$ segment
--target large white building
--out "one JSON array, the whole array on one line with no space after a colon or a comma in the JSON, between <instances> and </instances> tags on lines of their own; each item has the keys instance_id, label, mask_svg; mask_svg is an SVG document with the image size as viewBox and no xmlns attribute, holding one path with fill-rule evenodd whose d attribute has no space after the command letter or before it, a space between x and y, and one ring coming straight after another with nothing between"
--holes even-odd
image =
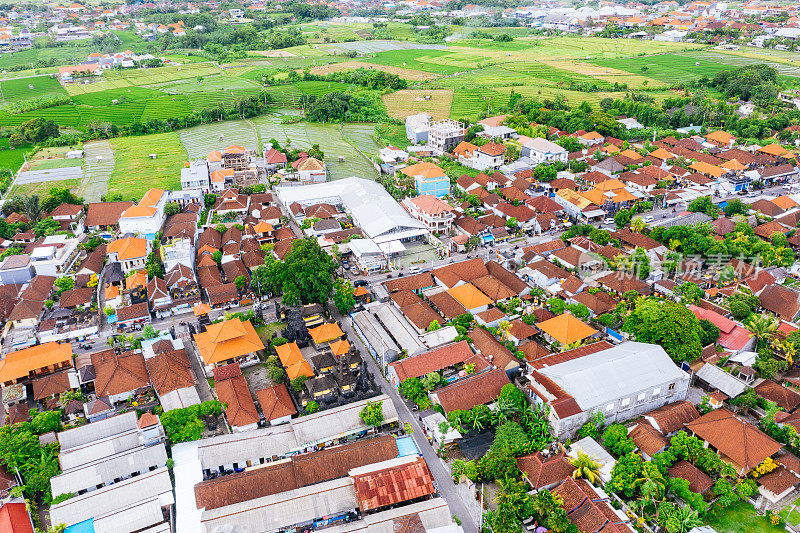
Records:
<instances>
[{"instance_id":1,"label":"large white building","mask_svg":"<svg viewBox=\"0 0 800 533\"><path fill-rule=\"evenodd\" d=\"M281 202L286 208L295 203L305 207L322 203L326 203L340 207L352 217L355 226L360 227L366 237L374 241L389 253L395 253L404 249L402 243L418 240L426 240L429 233L425 224L411 217L379 183L373 181L355 177L304 186L278 187L275 192Z\"/></svg>"},{"instance_id":2,"label":"large white building","mask_svg":"<svg viewBox=\"0 0 800 533\"><path fill-rule=\"evenodd\" d=\"M544 163L550 163L558 161L566 163L568 158L568 151L564 148L544 138L534 138L522 145L520 152L520 156L532 158L537 164Z\"/></svg>"},{"instance_id":3,"label":"large white building","mask_svg":"<svg viewBox=\"0 0 800 533\"><path fill-rule=\"evenodd\" d=\"M532 401L549 406L549 419L556 437L563 438L571 436L597 412L604 416L606 424L633 419L668 403L685 400L691 377L676 365L662 347L652 344L633 342L612 346L607 343L597 343L599 350L593 353L587 353L586 347L532 362L528 388Z\"/></svg>"}]
</instances>

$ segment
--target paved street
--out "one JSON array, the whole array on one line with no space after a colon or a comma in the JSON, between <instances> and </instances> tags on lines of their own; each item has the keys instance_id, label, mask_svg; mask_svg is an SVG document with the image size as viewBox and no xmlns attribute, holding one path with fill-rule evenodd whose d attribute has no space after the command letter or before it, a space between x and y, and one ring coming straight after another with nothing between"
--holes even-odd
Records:
<instances>
[{"instance_id":1,"label":"paved street","mask_svg":"<svg viewBox=\"0 0 800 533\"><path fill-rule=\"evenodd\" d=\"M438 456L426 438L418 419L401 397L395 387L386 381L378 365L364 346L352 327L350 317L341 317L334 307L333 318L339 321L350 342L355 344L366 362L369 370L373 375L384 393L391 398L398 412L399 424L402 428L407 421L413 429L413 438L417 446L430 468L435 479L438 490L448 503L451 513L462 521L462 527L466 533L475 533L479 532L480 509L478 504L470 494L466 486L462 484L457 485L453 482L449 468Z\"/></svg>"}]
</instances>

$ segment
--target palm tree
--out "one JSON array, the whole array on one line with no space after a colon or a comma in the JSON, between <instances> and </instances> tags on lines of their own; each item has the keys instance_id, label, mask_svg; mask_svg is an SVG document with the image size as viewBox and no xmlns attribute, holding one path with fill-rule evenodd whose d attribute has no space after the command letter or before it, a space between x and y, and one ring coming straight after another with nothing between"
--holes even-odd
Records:
<instances>
[{"instance_id":1,"label":"palm tree","mask_svg":"<svg viewBox=\"0 0 800 533\"><path fill-rule=\"evenodd\" d=\"M508 398L502 396L497 399L494 411L494 415L497 417L498 424L502 425L504 423L509 421L519 411L516 405Z\"/></svg>"},{"instance_id":2,"label":"palm tree","mask_svg":"<svg viewBox=\"0 0 800 533\"><path fill-rule=\"evenodd\" d=\"M675 238L669 240L669 249L674 251L682 244L680 240Z\"/></svg>"},{"instance_id":3,"label":"palm tree","mask_svg":"<svg viewBox=\"0 0 800 533\"><path fill-rule=\"evenodd\" d=\"M630 225L631 230L636 233L641 233L647 225L644 220L641 216L637 216L632 219Z\"/></svg>"},{"instance_id":4,"label":"palm tree","mask_svg":"<svg viewBox=\"0 0 800 533\"><path fill-rule=\"evenodd\" d=\"M675 510L667 520L667 530L676 533L687 533L696 527L699 527L703 525L703 521L700 519L697 511L688 506L682 507L676 506Z\"/></svg>"},{"instance_id":5,"label":"palm tree","mask_svg":"<svg viewBox=\"0 0 800 533\"><path fill-rule=\"evenodd\" d=\"M504 320L499 323L497 328L501 335L502 341L507 341L509 332L511 328L511 324L508 320Z\"/></svg>"},{"instance_id":6,"label":"palm tree","mask_svg":"<svg viewBox=\"0 0 800 533\"><path fill-rule=\"evenodd\" d=\"M509 511L513 516L520 517L528 506L531 498L522 482L511 478L507 478L504 480L499 480L500 489L497 494L495 501L498 507Z\"/></svg>"},{"instance_id":7,"label":"palm tree","mask_svg":"<svg viewBox=\"0 0 800 533\"><path fill-rule=\"evenodd\" d=\"M23 205L23 208L25 212L34 224L40 220L43 213L43 209L41 204L40 199L37 195L33 195L25 198Z\"/></svg>"},{"instance_id":8,"label":"palm tree","mask_svg":"<svg viewBox=\"0 0 800 533\"><path fill-rule=\"evenodd\" d=\"M599 479L599 473L601 466L599 462L594 459L584 451L579 451L576 457L570 459L570 462L575 469L573 473L573 478L576 479L583 478L593 484Z\"/></svg>"},{"instance_id":9,"label":"palm tree","mask_svg":"<svg viewBox=\"0 0 800 533\"><path fill-rule=\"evenodd\" d=\"M755 338L759 344L763 341L768 341L777 329L778 325L773 318L763 315L755 315L755 314L750 317L745 325L750 332L750 336Z\"/></svg>"}]
</instances>

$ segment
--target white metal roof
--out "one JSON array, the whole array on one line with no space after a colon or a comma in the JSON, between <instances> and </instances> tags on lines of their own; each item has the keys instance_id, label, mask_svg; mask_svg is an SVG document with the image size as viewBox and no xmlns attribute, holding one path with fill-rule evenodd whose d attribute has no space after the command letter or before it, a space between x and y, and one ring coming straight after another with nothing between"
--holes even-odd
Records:
<instances>
[{"instance_id":1,"label":"white metal roof","mask_svg":"<svg viewBox=\"0 0 800 533\"><path fill-rule=\"evenodd\" d=\"M71 525L92 518L97 520L125 509L145 504L150 501L154 501L160 511L161 506L173 503L172 485L167 468L163 467L97 490L73 497L61 503L53 505L50 510L51 523ZM120 527L113 531L120 532L127 532L134 531L156 524L157 520L147 523L142 523L136 527ZM147 516L146 511L143 516ZM159 521L161 516L159 511Z\"/></svg>"},{"instance_id":2,"label":"white metal roof","mask_svg":"<svg viewBox=\"0 0 800 533\"><path fill-rule=\"evenodd\" d=\"M599 352L560 363L541 369L540 372L550 378L574 398L580 407L585 411L604 406L607 403L668 382L689 379L688 374L676 366L661 346L652 344L633 342L627 342Z\"/></svg>"},{"instance_id":3,"label":"white metal roof","mask_svg":"<svg viewBox=\"0 0 800 533\"><path fill-rule=\"evenodd\" d=\"M390 397L384 394L370 399L362 400L342 406L294 419L290 423L294 431L297 442L299 448L304 448L339 436L343 436L365 430L370 427L363 422L358 414L368 402L382 402L384 421L387 423L397 419L397 413Z\"/></svg>"},{"instance_id":4,"label":"white metal roof","mask_svg":"<svg viewBox=\"0 0 800 533\"><path fill-rule=\"evenodd\" d=\"M428 228L421 222L410 216L378 182L355 177L299 187L280 187L275 190L282 203L286 206L296 202L302 205L310 205L337 197L350 213L356 223L371 239L377 237L406 230L416 230L425 234Z\"/></svg>"},{"instance_id":5,"label":"white metal roof","mask_svg":"<svg viewBox=\"0 0 800 533\"><path fill-rule=\"evenodd\" d=\"M719 390L732 399L744 392L750 386L746 383L713 364L705 363L696 373L697 377Z\"/></svg>"},{"instance_id":6,"label":"white metal roof","mask_svg":"<svg viewBox=\"0 0 800 533\"><path fill-rule=\"evenodd\" d=\"M400 310L391 304L385 304L375 309L375 315L383 326L399 344L401 348L406 350L409 355L413 355L423 352L426 348L413 328Z\"/></svg>"},{"instance_id":7,"label":"white metal roof","mask_svg":"<svg viewBox=\"0 0 800 533\"><path fill-rule=\"evenodd\" d=\"M133 429L138 429L137 418L135 411L128 412L99 421L58 433L58 438L62 453L67 450L74 447L79 446Z\"/></svg>"}]
</instances>

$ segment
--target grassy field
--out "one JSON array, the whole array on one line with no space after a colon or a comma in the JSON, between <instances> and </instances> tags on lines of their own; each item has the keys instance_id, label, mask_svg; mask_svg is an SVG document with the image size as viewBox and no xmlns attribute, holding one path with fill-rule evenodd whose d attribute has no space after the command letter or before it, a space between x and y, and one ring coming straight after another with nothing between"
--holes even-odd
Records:
<instances>
[{"instance_id":1,"label":"grassy field","mask_svg":"<svg viewBox=\"0 0 800 533\"><path fill-rule=\"evenodd\" d=\"M0 101L5 102L22 100L34 97L49 96L66 96L67 93L58 81L58 80L50 76L37 76L39 77L4 80L0 84Z\"/></svg>"},{"instance_id":2,"label":"grassy field","mask_svg":"<svg viewBox=\"0 0 800 533\"><path fill-rule=\"evenodd\" d=\"M411 49L409 50L393 50L377 53L374 57L364 60L367 62L379 65L384 65L444 75L452 74L457 72L461 72L466 69L447 63L447 59L450 59L451 52L442 50L429 50Z\"/></svg>"},{"instance_id":3,"label":"grassy field","mask_svg":"<svg viewBox=\"0 0 800 533\"><path fill-rule=\"evenodd\" d=\"M21 167L24 162L24 154L31 149L29 148L19 148L13 149L0 150L0 168L8 168L16 172Z\"/></svg>"},{"instance_id":4,"label":"grassy field","mask_svg":"<svg viewBox=\"0 0 800 533\"><path fill-rule=\"evenodd\" d=\"M703 76L712 76L721 71L733 69L734 65L706 59L694 54L669 54L664 54L618 59L605 59L592 61L596 65L647 76L669 84L680 83L696 79Z\"/></svg>"},{"instance_id":5,"label":"grassy field","mask_svg":"<svg viewBox=\"0 0 800 533\"><path fill-rule=\"evenodd\" d=\"M716 514L709 513L707 518L708 524L712 527L719 533L737 533L746 531L750 533L779 533L787 531L782 527L774 526L764 517L757 515L753 506L745 502L739 502Z\"/></svg>"},{"instance_id":6,"label":"grassy field","mask_svg":"<svg viewBox=\"0 0 800 533\"><path fill-rule=\"evenodd\" d=\"M108 184L108 193L121 193L125 198L140 197L149 189L154 187L169 188L179 187L180 179L180 171L187 159L186 152L177 133L166 133L149 136L116 138L110 142L114 151L115 167ZM149 154L157 154L157 159L150 159Z\"/></svg>"},{"instance_id":7,"label":"grassy field","mask_svg":"<svg viewBox=\"0 0 800 533\"><path fill-rule=\"evenodd\" d=\"M41 198L46 198L49 193L51 188L56 187L62 188L67 187L73 192L77 192L81 184L81 179L72 179L70 180L64 180L22 184L15 184L9 193L9 197L16 195L28 196L33 195L37 195Z\"/></svg>"}]
</instances>

